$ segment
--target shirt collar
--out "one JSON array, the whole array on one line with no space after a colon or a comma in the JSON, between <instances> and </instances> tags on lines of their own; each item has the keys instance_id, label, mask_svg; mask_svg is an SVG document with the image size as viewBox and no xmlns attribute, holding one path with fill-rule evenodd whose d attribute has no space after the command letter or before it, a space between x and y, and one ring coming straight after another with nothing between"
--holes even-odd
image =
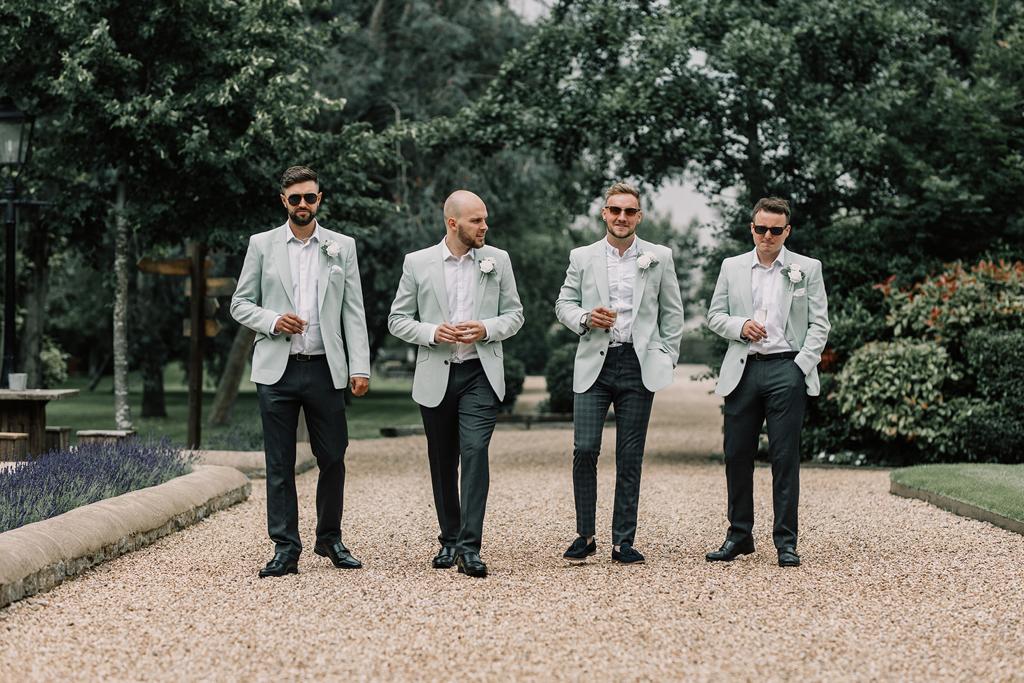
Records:
<instances>
[{"instance_id":1,"label":"shirt collar","mask_svg":"<svg viewBox=\"0 0 1024 683\"><path fill-rule=\"evenodd\" d=\"M448 247L446 242L446 238L442 238L441 243L443 254L443 260L447 261L448 260L460 261L461 260L452 253ZM476 250L472 248L467 253L471 260L475 261Z\"/></svg>"},{"instance_id":2,"label":"shirt collar","mask_svg":"<svg viewBox=\"0 0 1024 683\"><path fill-rule=\"evenodd\" d=\"M286 224L286 243L294 241L302 245L302 241L297 238L291 230L290 225ZM310 239L315 240L318 244L320 241L320 227L318 222L314 220L315 226Z\"/></svg>"},{"instance_id":3,"label":"shirt collar","mask_svg":"<svg viewBox=\"0 0 1024 683\"><path fill-rule=\"evenodd\" d=\"M777 265L781 268L786 266L788 252L784 246L783 246L775 260L772 264L771 268L773 268ZM751 253L751 268L759 267L761 265L757 255L756 246Z\"/></svg>"},{"instance_id":4,"label":"shirt collar","mask_svg":"<svg viewBox=\"0 0 1024 683\"><path fill-rule=\"evenodd\" d=\"M631 258L637 256L639 239L635 238L628 249L622 254L621 258ZM618 249L611 244L606 238L604 242L607 255L613 255L619 259L619 254Z\"/></svg>"}]
</instances>

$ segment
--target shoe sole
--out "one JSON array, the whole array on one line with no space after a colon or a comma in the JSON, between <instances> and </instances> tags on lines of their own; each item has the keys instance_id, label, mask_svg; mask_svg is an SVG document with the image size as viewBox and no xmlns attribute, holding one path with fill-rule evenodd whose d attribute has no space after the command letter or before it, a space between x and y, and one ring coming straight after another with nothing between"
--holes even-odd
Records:
<instances>
[{"instance_id":1,"label":"shoe sole","mask_svg":"<svg viewBox=\"0 0 1024 683\"><path fill-rule=\"evenodd\" d=\"M739 557L753 554L756 551L753 550L744 552L739 552L732 558L713 558L705 556L706 561L711 562L731 562Z\"/></svg>"},{"instance_id":2,"label":"shoe sole","mask_svg":"<svg viewBox=\"0 0 1024 683\"><path fill-rule=\"evenodd\" d=\"M355 566L337 565L331 560L332 564L337 568L344 569L358 569L362 568L361 562ZM326 552L318 549L314 547L314 554L322 557L326 557L330 559Z\"/></svg>"},{"instance_id":3,"label":"shoe sole","mask_svg":"<svg viewBox=\"0 0 1024 683\"><path fill-rule=\"evenodd\" d=\"M588 553L582 557L571 557L567 555L563 554L563 558L571 563L583 563L587 562L588 558L596 555L596 549L593 551Z\"/></svg>"},{"instance_id":4,"label":"shoe sole","mask_svg":"<svg viewBox=\"0 0 1024 683\"><path fill-rule=\"evenodd\" d=\"M780 561L778 564L781 567L797 567L801 566L799 561L795 562L785 562L785 563Z\"/></svg>"},{"instance_id":5,"label":"shoe sole","mask_svg":"<svg viewBox=\"0 0 1024 683\"><path fill-rule=\"evenodd\" d=\"M435 569L441 570L450 569L456 565L454 563L450 564L442 564L432 563L432 568Z\"/></svg>"},{"instance_id":6,"label":"shoe sole","mask_svg":"<svg viewBox=\"0 0 1024 683\"><path fill-rule=\"evenodd\" d=\"M613 562L626 565L641 564L646 564L646 559L629 561L615 558L612 558Z\"/></svg>"},{"instance_id":7,"label":"shoe sole","mask_svg":"<svg viewBox=\"0 0 1024 683\"><path fill-rule=\"evenodd\" d=\"M480 573L470 573L465 570L460 566L458 569L458 573L463 574L469 577L474 578L484 578L488 575L486 572Z\"/></svg>"},{"instance_id":8,"label":"shoe sole","mask_svg":"<svg viewBox=\"0 0 1024 683\"><path fill-rule=\"evenodd\" d=\"M258 578L279 578L286 575L291 574L298 574L297 567L286 570L283 574L274 574L264 573L261 570L258 574Z\"/></svg>"}]
</instances>

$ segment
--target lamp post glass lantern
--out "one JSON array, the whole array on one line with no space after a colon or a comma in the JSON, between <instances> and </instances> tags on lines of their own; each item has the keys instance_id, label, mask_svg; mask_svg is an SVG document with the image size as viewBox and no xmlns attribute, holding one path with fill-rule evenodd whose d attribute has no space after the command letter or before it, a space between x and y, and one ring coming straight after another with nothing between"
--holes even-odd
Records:
<instances>
[{"instance_id":1,"label":"lamp post glass lantern","mask_svg":"<svg viewBox=\"0 0 1024 683\"><path fill-rule=\"evenodd\" d=\"M17 193L15 181L23 166L30 159L31 141L35 118L20 111L8 96L0 100L0 166L7 168L7 180L3 195L6 201L5 220L5 271L3 357L0 373L0 387L9 388L9 374L15 371L15 321L16 299L15 259L16 249L16 215Z\"/></svg>"}]
</instances>

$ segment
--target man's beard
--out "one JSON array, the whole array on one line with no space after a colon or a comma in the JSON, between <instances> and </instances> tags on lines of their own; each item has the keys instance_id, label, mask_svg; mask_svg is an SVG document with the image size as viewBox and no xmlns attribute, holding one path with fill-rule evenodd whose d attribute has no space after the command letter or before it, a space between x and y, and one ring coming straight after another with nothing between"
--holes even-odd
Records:
<instances>
[{"instance_id":1,"label":"man's beard","mask_svg":"<svg viewBox=\"0 0 1024 683\"><path fill-rule=\"evenodd\" d=\"M478 248L483 246L484 242L484 238L479 238L479 245L474 233L465 232L461 229L456 232L459 239L466 247L473 248Z\"/></svg>"},{"instance_id":2,"label":"man's beard","mask_svg":"<svg viewBox=\"0 0 1024 683\"><path fill-rule=\"evenodd\" d=\"M621 236L613 232L613 228L609 226L607 231L609 235L617 239L627 239L635 234L636 231L636 227L623 226L623 228L619 228L615 225L616 229L622 229L626 230L626 234Z\"/></svg>"},{"instance_id":3,"label":"man's beard","mask_svg":"<svg viewBox=\"0 0 1024 683\"><path fill-rule=\"evenodd\" d=\"M305 218L298 216L299 210L289 211L289 217L294 224L303 227L312 223L316 215L315 211L307 208Z\"/></svg>"}]
</instances>

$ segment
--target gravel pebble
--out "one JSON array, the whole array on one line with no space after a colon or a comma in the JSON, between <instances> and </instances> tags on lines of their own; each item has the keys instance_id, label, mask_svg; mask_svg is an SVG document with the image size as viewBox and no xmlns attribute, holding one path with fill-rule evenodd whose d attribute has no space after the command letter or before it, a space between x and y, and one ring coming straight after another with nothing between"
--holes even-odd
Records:
<instances>
[{"instance_id":1,"label":"gravel pebble","mask_svg":"<svg viewBox=\"0 0 1024 683\"><path fill-rule=\"evenodd\" d=\"M656 398L641 495L637 546L649 559L645 566L616 566L609 558L614 430L605 430L605 455L599 466L598 555L583 566L564 563L560 554L574 537L570 429L499 430L492 441L491 486L483 552L491 574L483 581L429 568L437 536L423 437L353 442L347 460L344 541L367 568L342 572L312 553L316 471L299 476L301 529L305 545L298 576L262 581L255 574L273 552L265 533L265 492L257 481L250 500L68 582L46 595L0 609L0 680L356 679L635 679L1021 680L1024 657L1024 537L889 494L887 471L807 468L802 474L800 569L779 569L771 541L770 469L756 470L756 553L731 564L707 564L702 555L720 544L726 528L724 471L708 457L721 449L721 415L709 384L686 381L693 368L681 368L676 385Z\"/></svg>"}]
</instances>

